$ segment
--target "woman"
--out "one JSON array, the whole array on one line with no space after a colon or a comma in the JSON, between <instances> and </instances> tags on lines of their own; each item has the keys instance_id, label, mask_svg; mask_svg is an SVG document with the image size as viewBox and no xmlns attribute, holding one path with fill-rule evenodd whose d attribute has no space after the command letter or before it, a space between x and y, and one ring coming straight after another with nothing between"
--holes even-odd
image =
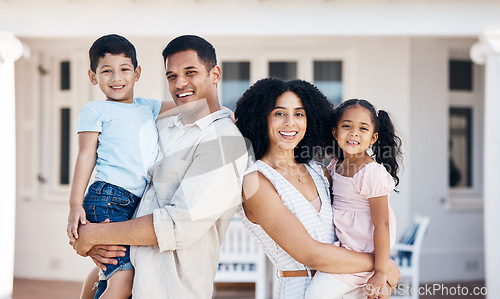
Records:
<instances>
[{"instance_id":1,"label":"woman","mask_svg":"<svg viewBox=\"0 0 500 299\"><path fill-rule=\"evenodd\" d=\"M302 298L316 270L333 273L351 273L373 270L373 255L353 252L331 245L334 240L331 200L329 189L330 176L325 167L313 160L314 155L321 153L324 146L323 141L331 139L327 120L333 107L320 91L310 83L298 80L284 82L278 79L262 79L249 88L238 102L235 111L236 123L242 134L252 142L256 161L247 171L243 184L243 209L240 213L244 224L259 241L268 256L278 270L279 281L275 295L276 298ZM394 286L399 279L397 267L392 262L390 280Z\"/></svg>"}]
</instances>

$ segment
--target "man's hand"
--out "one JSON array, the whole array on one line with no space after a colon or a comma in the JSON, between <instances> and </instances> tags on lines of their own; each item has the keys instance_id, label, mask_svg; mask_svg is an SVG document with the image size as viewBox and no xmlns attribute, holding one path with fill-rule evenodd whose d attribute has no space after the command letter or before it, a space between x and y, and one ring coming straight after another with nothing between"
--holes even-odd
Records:
<instances>
[{"instance_id":1,"label":"man's hand","mask_svg":"<svg viewBox=\"0 0 500 299\"><path fill-rule=\"evenodd\" d=\"M70 241L74 241L79 238L78 237L78 227L81 222L81 224L85 224L88 222L86 218L86 214L85 211L81 205L71 205L69 215L68 217L67 234L70 240Z\"/></svg>"},{"instance_id":2,"label":"man's hand","mask_svg":"<svg viewBox=\"0 0 500 299\"><path fill-rule=\"evenodd\" d=\"M116 264L117 260L112 258L117 257L121 257L125 255L126 248L122 246L114 245L96 245L91 248L86 254L91 257L93 261L97 266L103 270L107 270L105 264Z\"/></svg>"},{"instance_id":3,"label":"man's hand","mask_svg":"<svg viewBox=\"0 0 500 299\"><path fill-rule=\"evenodd\" d=\"M80 226L78 230L79 232L79 238L75 240L70 240L70 245L72 245L74 250L80 255L84 257L88 256L87 255L87 251L88 253L92 247L98 244L92 244L90 240L90 236L92 235L92 231L94 227L100 224L88 223L87 224L81 225Z\"/></svg>"}]
</instances>

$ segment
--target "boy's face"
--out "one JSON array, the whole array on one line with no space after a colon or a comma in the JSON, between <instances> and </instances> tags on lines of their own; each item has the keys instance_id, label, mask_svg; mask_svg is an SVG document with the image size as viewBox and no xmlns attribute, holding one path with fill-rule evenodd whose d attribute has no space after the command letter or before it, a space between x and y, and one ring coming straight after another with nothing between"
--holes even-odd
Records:
<instances>
[{"instance_id":1,"label":"boy's face","mask_svg":"<svg viewBox=\"0 0 500 299\"><path fill-rule=\"evenodd\" d=\"M176 103L182 113L196 113L196 111L206 107L211 101L217 101L217 84L220 80L221 76L220 68L216 65L208 72L206 67L200 60L195 50L186 50L170 55L166 60L166 76L171 94L173 99Z\"/></svg>"},{"instance_id":2,"label":"boy's face","mask_svg":"<svg viewBox=\"0 0 500 299\"><path fill-rule=\"evenodd\" d=\"M105 56L100 58L95 73L91 70L89 70L89 77L93 85L99 84L99 87L108 100L129 103L133 103L133 89L134 85L139 79L141 72L140 65L135 70L130 58L126 57L122 54L117 55L106 53Z\"/></svg>"}]
</instances>

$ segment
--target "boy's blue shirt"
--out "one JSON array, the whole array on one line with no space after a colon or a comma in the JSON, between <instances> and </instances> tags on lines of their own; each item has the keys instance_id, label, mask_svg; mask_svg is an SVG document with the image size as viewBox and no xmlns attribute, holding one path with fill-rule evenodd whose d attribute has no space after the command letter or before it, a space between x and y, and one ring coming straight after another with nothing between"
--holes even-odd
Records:
<instances>
[{"instance_id":1,"label":"boy's blue shirt","mask_svg":"<svg viewBox=\"0 0 500 299\"><path fill-rule=\"evenodd\" d=\"M96 168L96 180L104 181L124 188L137 196L141 197L149 180L148 169L154 163L158 153L158 134L155 122L161 108L161 101L152 99L139 98L134 98L133 103L125 103L110 101L94 101L87 103L82 109L77 124L77 132L99 132L98 140Z\"/></svg>"}]
</instances>

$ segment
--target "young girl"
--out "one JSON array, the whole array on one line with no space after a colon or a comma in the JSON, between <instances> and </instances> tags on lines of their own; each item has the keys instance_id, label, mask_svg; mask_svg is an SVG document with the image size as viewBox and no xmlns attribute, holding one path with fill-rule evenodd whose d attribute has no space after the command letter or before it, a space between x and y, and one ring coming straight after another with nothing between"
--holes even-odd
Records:
<instances>
[{"instance_id":1,"label":"young girl","mask_svg":"<svg viewBox=\"0 0 500 299\"><path fill-rule=\"evenodd\" d=\"M400 183L397 175L401 141L395 134L393 125L388 114L384 110L377 111L374 106L365 100L351 99L339 105L334 112L332 132L335 158L328 167L333 179L332 188L335 232L338 240L335 244L348 249L361 252L374 252L375 256L374 272L368 272L352 274L334 274L317 272L306 292L306 298L336 298L348 293L355 298L362 298L366 295L376 297L383 294L386 283L390 247L394 244L395 230L395 218L389 203L389 193ZM385 289L386 295L389 289Z\"/></svg>"}]
</instances>

